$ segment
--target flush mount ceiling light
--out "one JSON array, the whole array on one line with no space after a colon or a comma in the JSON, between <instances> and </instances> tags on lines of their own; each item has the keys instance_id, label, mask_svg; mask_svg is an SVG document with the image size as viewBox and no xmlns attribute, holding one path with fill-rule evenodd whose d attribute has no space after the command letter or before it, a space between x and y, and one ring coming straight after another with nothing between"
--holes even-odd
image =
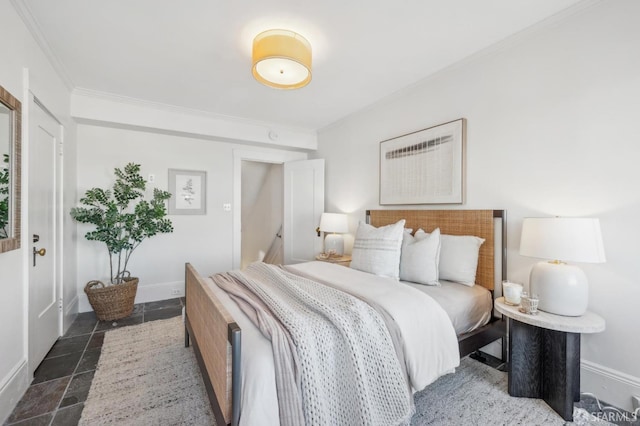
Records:
<instances>
[{"instance_id":1,"label":"flush mount ceiling light","mask_svg":"<svg viewBox=\"0 0 640 426\"><path fill-rule=\"evenodd\" d=\"M252 58L253 66L252 72L255 79L267 86L283 89L296 89L306 86L311 80L311 46L305 38L292 31L278 29L265 31L254 37Z\"/></svg>"}]
</instances>

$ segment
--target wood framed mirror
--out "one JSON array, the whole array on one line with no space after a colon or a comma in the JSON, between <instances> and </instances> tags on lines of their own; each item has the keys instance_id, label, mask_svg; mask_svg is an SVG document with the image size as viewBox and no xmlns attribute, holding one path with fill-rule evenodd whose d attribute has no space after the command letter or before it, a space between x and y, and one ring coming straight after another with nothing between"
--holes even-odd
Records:
<instances>
[{"instance_id":1,"label":"wood framed mirror","mask_svg":"<svg viewBox=\"0 0 640 426\"><path fill-rule=\"evenodd\" d=\"M0 253L20 248L21 223L20 219L21 213L21 103L0 85Z\"/></svg>"}]
</instances>

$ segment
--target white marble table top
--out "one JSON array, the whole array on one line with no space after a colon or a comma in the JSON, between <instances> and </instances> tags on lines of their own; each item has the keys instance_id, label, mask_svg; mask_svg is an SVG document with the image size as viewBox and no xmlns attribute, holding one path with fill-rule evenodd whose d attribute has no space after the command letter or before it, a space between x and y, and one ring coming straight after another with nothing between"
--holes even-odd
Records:
<instances>
[{"instance_id":1,"label":"white marble table top","mask_svg":"<svg viewBox=\"0 0 640 426\"><path fill-rule=\"evenodd\" d=\"M584 315L577 317L562 316L540 311L535 315L527 314L519 311L519 306L514 306L505 304L503 296L495 300L495 308L501 313L508 317L527 324L552 330L576 333L596 333L605 330L605 320L597 314L587 311Z\"/></svg>"}]
</instances>

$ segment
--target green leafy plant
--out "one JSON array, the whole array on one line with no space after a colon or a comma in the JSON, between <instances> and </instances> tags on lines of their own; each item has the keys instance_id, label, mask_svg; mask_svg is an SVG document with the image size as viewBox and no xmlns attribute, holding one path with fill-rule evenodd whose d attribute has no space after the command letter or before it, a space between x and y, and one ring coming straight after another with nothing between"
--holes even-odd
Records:
<instances>
[{"instance_id":1,"label":"green leafy plant","mask_svg":"<svg viewBox=\"0 0 640 426\"><path fill-rule=\"evenodd\" d=\"M168 192L154 188L153 197L149 202L144 199L146 183L140 172L140 164L128 163L123 170L116 168L114 172L116 177L112 189L93 188L86 191L85 196L79 200L83 207L76 207L71 210L71 215L77 222L95 225L95 229L84 234L87 240L104 242L108 250L110 263L111 283L116 284L124 282L124 276L128 273L127 266L132 254L144 239L148 238L160 233L171 233L173 229L172 222L166 217L167 213L165 203L172 195Z\"/></svg>"},{"instance_id":2,"label":"green leafy plant","mask_svg":"<svg viewBox=\"0 0 640 426\"><path fill-rule=\"evenodd\" d=\"M9 238L9 178L10 174L9 167L9 154L3 154L3 161L4 165L0 167L0 239Z\"/></svg>"}]
</instances>

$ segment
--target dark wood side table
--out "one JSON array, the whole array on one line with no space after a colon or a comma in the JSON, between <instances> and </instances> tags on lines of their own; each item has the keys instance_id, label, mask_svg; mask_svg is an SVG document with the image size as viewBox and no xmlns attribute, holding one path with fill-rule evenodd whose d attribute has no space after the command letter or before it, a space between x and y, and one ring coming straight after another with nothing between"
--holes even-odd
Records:
<instances>
[{"instance_id":1,"label":"dark wood side table","mask_svg":"<svg viewBox=\"0 0 640 426\"><path fill-rule=\"evenodd\" d=\"M573 420L573 403L580 400L580 334L585 333L596 333L605 330L605 320L590 311L579 317L570 317L555 315L540 311L536 316L519 312L519 307L507 305L502 297L496 300L495 306L498 311L507 317L509 355L508 390L510 396L519 397L541 398L565 420Z\"/></svg>"}]
</instances>

